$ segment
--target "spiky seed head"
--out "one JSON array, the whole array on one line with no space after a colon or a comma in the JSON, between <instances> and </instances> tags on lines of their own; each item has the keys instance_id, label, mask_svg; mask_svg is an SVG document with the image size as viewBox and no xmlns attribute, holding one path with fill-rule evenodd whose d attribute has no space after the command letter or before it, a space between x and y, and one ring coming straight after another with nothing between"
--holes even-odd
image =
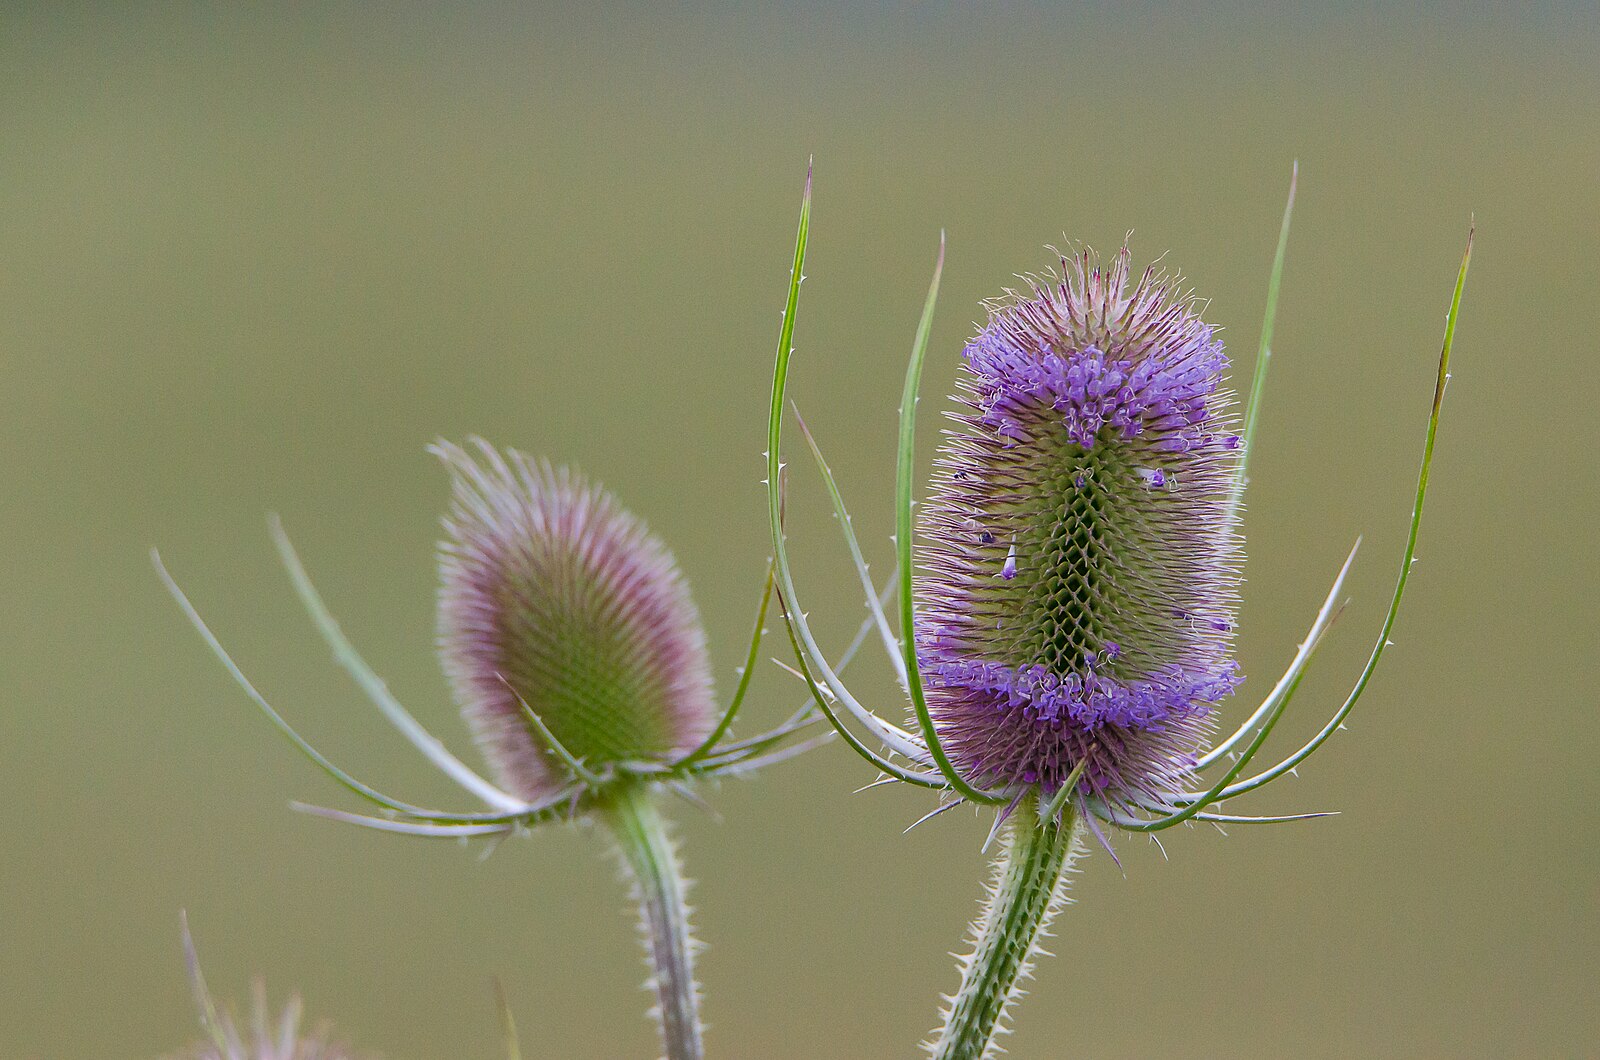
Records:
<instances>
[{"instance_id":1,"label":"spiky seed head","mask_svg":"<svg viewBox=\"0 0 1600 1060\"><path fill-rule=\"evenodd\" d=\"M443 662L466 720L504 787L530 801L562 788L568 777L518 703L524 700L566 750L596 772L608 764L666 759L689 751L711 733L715 717L705 635L685 581L667 548L607 493L573 473L509 450L503 455L480 440L475 455L445 442L432 447L452 475L453 498L440 548L439 644Z\"/></svg>"},{"instance_id":2,"label":"spiky seed head","mask_svg":"<svg viewBox=\"0 0 1600 1060\"><path fill-rule=\"evenodd\" d=\"M991 785L1037 784L1053 792L1085 758L1084 788L1116 801L1167 794L1186 783L1211 705L1233 690L1239 679L1230 655L1242 551L1226 505L1240 447L1221 378L1227 364L1223 348L1177 281L1150 269L1131 285L1126 247L1107 269L1089 252L1061 260L1062 272L987 305L990 319L965 349L954 421L941 446L921 524L917 642L935 725L955 764L970 780Z\"/></svg>"},{"instance_id":3,"label":"spiky seed head","mask_svg":"<svg viewBox=\"0 0 1600 1060\"><path fill-rule=\"evenodd\" d=\"M301 1023L303 1008L299 994L292 995L280 1015L273 1016L269 1009L264 981L257 979L254 984L252 1010L248 1025L242 1026L234 1014L226 1010L215 1011L216 1023L206 1029L214 1040L199 1043L173 1056L169 1060L359 1060L360 1055L332 1038L332 1028L325 1022L313 1027L309 1033L302 1033Z\"/></svg>"}]
</instances>

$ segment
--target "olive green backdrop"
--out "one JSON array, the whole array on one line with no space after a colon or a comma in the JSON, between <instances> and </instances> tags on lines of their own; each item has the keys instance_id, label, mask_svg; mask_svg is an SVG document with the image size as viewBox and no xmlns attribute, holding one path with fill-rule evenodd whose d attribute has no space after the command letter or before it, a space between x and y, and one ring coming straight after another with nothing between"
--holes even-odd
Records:
<instances>
[{"instance_id":1,"label":"olive green backdrop","mask_svg":"<svg viewBox=\"0 0 1600 1060\"><path fill-rule=\"evenodd\" d=\"M1302 178L1248 518L1250 565L1239 652L1250 681L1227 719L1271 686L1355 535L1367 534L1345 615L1274 746L1289 751L1332 711L1365 657L1398 565L1444 313L1471 213L1480 227L1419 561L1394 650L1351 723L1300 775L1250 802L1261 813L1339 808L1341 817L1274 829L1190 830L1090 854L1010 1044L1012 1056L1579 1056L1594 1048L1597 927L1596 604L1600 30L1585 3L1448 17L1382 4L1285 16L1238 5L1205 16L1153 6L790 5L759 15L733 3L692 9L351 6L277 13L167 4L139 13L12 7L0 18L0 798L0 1057L145 1057L192 1039L177 912L187 906L215 990L243 998L253 972L393 1058L495 1057L491 976L501 976L535 1058L653 1056L632 929L600 836L550 829L479 861L477 849L358 832L289 812L290 798L349 803L271 731L189 631L150 570L154 544L270 699L339 761L402 797L464 805L383 723L327 657L277 567L263 516L279 511L352 637L422 719L471 755L432 654L433 543L447 485L423 445L472 433L585 467L649 519L690 575L729 689L767 557L760 458L771 357L807 156L816 154L816 209L792 390L831 456L879 570L887 570L894 418L903 363L942 226L950 252L926 385L923 455L978 305L1065 238L1112 249L1131 228L1136 258L1181 268L1247 369L1291 160ZM723 820L675 804L700 906L710 1054L732 1060L910 1057L956 977L948 957L976 905L987 821L960 811L902 836L931 799L905 790L850 794L873 775L837 745L710 796ZM863 612L815 479L796 465L793 540L815 622L838 645ZM764 664L749 726L799 702L791 678ZM891 715L902 709L881 658L860 669L861 690Z\"/></svg>"}]
</instances>

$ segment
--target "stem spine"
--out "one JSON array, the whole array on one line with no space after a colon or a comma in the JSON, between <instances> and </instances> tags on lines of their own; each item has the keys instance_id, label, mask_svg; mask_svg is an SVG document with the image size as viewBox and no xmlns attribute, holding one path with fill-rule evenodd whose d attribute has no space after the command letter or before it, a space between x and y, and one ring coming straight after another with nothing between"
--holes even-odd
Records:
<instances>
[{"instance_id":1,"label":"stem spine","mask_svg":"<svg viewBox=\"0 0 1600 1060\"><path fill-rule=\"evenodd\" d=\"M686 895L687 887L673 842L658 811L650 787L642 782L619 784L601 811L615 838L620 858L631 880L639 910L641 938L652 973L651 982L657 996L656 1017L667 1060L702 1060L702 1027L699 1016L699 989L694 976L694 957L700 943L692 937Z\"/></svg>"},{"instance_id":2,"label":"stem spine","mask_svg":"<svg viewBox=\"0 0 1600 1060\"><path fill-rule=\"evenodd\" d=\"M1021 799L1007 824L1005 847L995 864L995 876L982 912L971 928L974 950L962 960L961 985L945 1013L943 1026L928 1049L935 1060L986 1060L998 1051L995 1043L1010 1005L1022 993L1017 985L1029 976L1039 941L1065 897L1067 871L1080 851L1083 826L1070 799L1061 807L1059 819L1041 819L1037 792Z\"/></svg>"}]
</instances>

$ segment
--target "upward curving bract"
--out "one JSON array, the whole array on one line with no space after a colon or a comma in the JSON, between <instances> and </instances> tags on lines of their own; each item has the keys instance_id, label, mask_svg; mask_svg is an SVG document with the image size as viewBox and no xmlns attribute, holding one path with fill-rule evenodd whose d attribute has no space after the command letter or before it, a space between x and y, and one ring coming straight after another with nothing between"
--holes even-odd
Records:
<instances>
[{"instance_id":1,"label":"upward curving bract","mask_svg":"<svg viewBox=\"0 0 1600 1060\"><path fill-rule=\"evenodd\" d=\"M941 446L918 534L919 600L916 634L930 712L952 763L975 785L1012 789L1035 784L1052 793L1082 764L1082 790L1113 803L1164 802L1187 786L1212 705L1233 691L1239 680L1231 652L1242 551L1227 508L1241 450L1229 393L1220 386L1227 362L1222 345L1174 280L1150 268L1134 283L1125 247L1106 268L1089 252L1061 260L1062 274L988 306L990 319L966 348L956 399L962 404Z\"/></svg>"}]
</instances>

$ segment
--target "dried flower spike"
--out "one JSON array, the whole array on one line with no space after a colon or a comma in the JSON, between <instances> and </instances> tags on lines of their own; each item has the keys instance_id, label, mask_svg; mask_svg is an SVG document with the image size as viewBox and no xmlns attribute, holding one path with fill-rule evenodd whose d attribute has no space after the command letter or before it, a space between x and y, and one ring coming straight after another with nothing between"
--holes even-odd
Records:
<instances>
[{"instance_id":1,"label":"dried flower spike","mask_svg":"<svg viewBox=\"0 0 1600 1060\"><path fill-rule=\"evenodd\" d=\"M330 1025L323 1022L306 1034L301 1031L302 1001L298 995L292 995L279 1016L273 1017L269 1012L264 982L257 979L253 985L252 1014L247 1026L243 1027L232 1012L218 1009L206 985L185 915L181 920L187 971L205 1040L173 1056L170 1060L357 1060L358 1054L333 1039Z\"/></svg>"},{"instance_id":2,"label":"dried flower spike","mask_svg":"<svg viewBox=\"0 0 1600 1060\"><path fill-rule=\"evenodd\" d=\"M455 812L426 809L387 796L342 771L302 738L246 679L156 557L157 571L198 632L237 682L287 738L336 781L384 811L379 817L297 804L302 811L383 831L430 837L503 837L548 820L593 817L608 827L637 901L661 1033L669 1060L697 1058L702 1051L693 940L677 850L655 803L663 786L698 801L687 783L707 776L740 775L802 752L832 735L785 745L816 718L808 704L766 734L737 741L727 737L750 684L772 586L770 573L737 689L725 711L715 707L705 637L685 582L666 547L608 495L575 475L477 441L477 456L446 442L432 447L452 475L453 501L440 551L439 645L460 706L499 784L489 782L453 755L406 711L343 636L276 519L272 533L301 600L339 662L387 717L436 767L485 804L482 810Z\"/></svg>"},{"instance_id":3,"label":"dried flower spike","mask_svg":"<svg viewBox=\"0 0 1600 1060\"><path fill-rule=\"evenodd\" d=\"M1007 841L941 1027L926 1047L941 1060L988 1058L1063 892L1065 876L1087 828L1152 833L1187 822L1267 823L1321 816L1243 817L1216 807L1291 772L1344 724L1387 646L1412 563L1471 244L1470 233L1450 307L1407 543L1396 587L1371 656L1349 695L1316 737L1276 765L1240 779L1289 703L1335 610L1352 551L1283 677L1235 733L1206 750L1210 711L1240 683L1231 655L1239 571L1237 517L1266 365L1294 186L1275 257L1261 348L1241 431L1233 425L1223 349L1176 281L1151 270L1133 280L1125 249L1105 268L1089 252L1062 261L1062 273L989 305L989 321L966 349L954 429L946 433L916 541L912 501L915 407L943 260L943 246L915 338L901 403L896 492L897 637L884 613L830 470L802 423L881 636L909 699L915 725L905 729L861 705L822 654L797 595L782 531L781 428L810 214L808 177L773 382L768 435L768 500L778 592L800 669L821 709L848 744L884 777L941 792L941 802L923 821L964 802L997 807L991 840L1004 828ZM1221 774L1197 785L1196 776L1213 768Z\"/></svg>"}]
</instances>

